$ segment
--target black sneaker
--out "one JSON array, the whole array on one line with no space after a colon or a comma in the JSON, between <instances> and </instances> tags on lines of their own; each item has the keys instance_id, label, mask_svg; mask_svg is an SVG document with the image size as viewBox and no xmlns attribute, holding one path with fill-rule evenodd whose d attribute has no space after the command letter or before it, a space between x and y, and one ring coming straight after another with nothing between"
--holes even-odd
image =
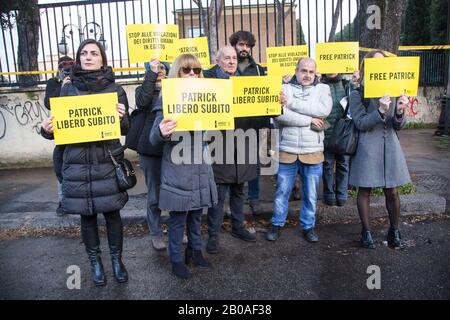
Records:
<instances>
[{"instance_id":1,"label":"black sneaker","mask_svg":"<svg viewBox=\"0 0 450 320\"><path fill-rule=\"evenodd\" d=\"M347 201L348 200L343 200L337 199L337 206L341 207L344 206L345 206L345 205Z\"/></svg>"},{"instance_id":2,"label":"black sneaker","mask_svg":"<svg viewBox=\"0 0 450 320\"><path fill-rule=\"evenodd\" d=\"M172 262L172 270L173 274L182 279L188 279L192 277L192 276L191 272L187 269L186 265L182 262L177 262L179 263Z\"/></svg>"},{"instance_id":3,"label":"black sneaker","mask_svg":"<svg viewBox=\"0 0 450 320\"><path fill-rule=\"evenodd\" d=\"M273 225L271 231L267 232L266 236L266 240L270 241L274 241L278 239L280 235L281 229L281 227Z\"/></svg>"},{"instance_id":4,"label":"black sneaker","mask_svg":"<svg viewBox=\"0 0 450 320\"><path fill-rule=\"evenodd\" d=\"M206 252L210 254L216 254L219 252L218 247L218 239L215 237L210 237L208 240L206 248Z\"/></svg>"},{"instance_id":5,"label":"black sneaker","mask_svg":"<svg viewBox=\"0 0 450 320\"><path fill-rule=\"evenodd\" d=\"M369 249L375 249L374 241L373 241L371 233L369 230L363 230L361 233L361 238L360 242L362 247Z\"/></svg>"},{"instance_id":6,"label":"black sneaker","mask_svg":"<svg viewBox=\"0 0 450 320\"><path fill-rule=\"evenodd\" d=\"M314 228L309 228L311 229L303 230L303 235L306 240L311 243L315 243L318 242L319 239L316 233L315 232Z\"/></svg>"},{"instance_id":7,"label":"black sneaker","mask_svg":"<svg viewBox=\"0 0 450 320\"><path fill-rule=\"evenodd\" d=\"M56 210L56 215L59 216L64 216L65 213L64 212L61 205L61 203L60 201Z\"/></svg>"},{"instance_id":8,"label":"black sneaker","mask_svg":"<svg viewBox=\"0 0 450 320\"><path fill-rule=\"evenodd\" d=\"M394 249L399 250L405 249L406 245L404 241L401 239L401 235L398 229L396 229L390 228L388 232L387 238L388 246Z\"/></svg>"},{"instance_id":9,"label":"black sneaker","mask_svg":"<svg viewBox=\"0 0 450 320\"><path fill-rule=\"evenodd\" d=\"M244 228L237 230L233 230L231 231L231 235L242 240L251 242L255 242L256 240L256 236Z\"/></svg>"},{"instance_id":10,"label":"black sneaker","mask_svg":"<svg viewBox=\"0 0 450 320\"><path fill-rule=\"evenodd\" d=\"M323 202L327 205L330 206L336 206L336 201L334 200L326 199L325 198Z\"/></svg>"}]
</instances>

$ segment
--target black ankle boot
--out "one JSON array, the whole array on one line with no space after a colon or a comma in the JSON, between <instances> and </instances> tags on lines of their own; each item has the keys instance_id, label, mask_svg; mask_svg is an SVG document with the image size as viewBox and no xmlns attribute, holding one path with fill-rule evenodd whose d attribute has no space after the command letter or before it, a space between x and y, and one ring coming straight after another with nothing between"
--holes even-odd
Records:
<instances>
[{"instance_id":1,"label":"black ankle boot","mask_svg":"<svg viewBox=\"0 0 450 320\"><path fill-rule=\"evenodd\" d=\"M99 254L94 254L89 256L90 263L91 267L91 277L93 281L96 286L105 286L106 284L106 278L101 258Z\"/></svg>"},{"instance_id":2,"label":"black ankle boot","mask_svg":"<svg viewBox=\"0 0 450 320\"><path fill-rule=\"evenodd\" d=\"M401 235L398 229L390 228L388 232L387 238L388 244L391 248L396 249L404 249L406 246L404 242L401 238Z\"/></svg>"},{"instance_id":3,"label":"black ankle boot","mask_svg":"<svg viewBox=\"0 0 450 320\"><path fill-rule=\"evenodd\" d=\"M123 283L128 281L128 273L121 259L122 257L123 235L122 226L119 227L115 226L108 226L107 229L108 242L109 244L111 259L113 273L115 278L118 283Z\"/></svg>"},{"instance_id":4,"label":"black ankle boot","mask_svg":"<svg viewBox=\"0 0 450 320\"><path fill-rule=\"evenodd\" d=\"M172 272L179 278L183 279L187 279L192 277L192 275L183 262L177 262L179 263L172 262Z\"/></svg>"},{"instance_id":5,"label":"black ankle boot","mask_svg":"<svg viewBox=\"0 0 450 320\"><path fill-rule=\"evenodd\" d=\"M202 254L202 250L193 250L188 246L185 251L185 262L188 266L190 264L192 259L194 265L202 269L212 268L211 267L210 263L205 260Z\"/></svg>"},{"instance_id":6,"label":"black ankle boot","mask_svg":"<svg viewBox=\"0 0 450 320\"><path fill-rule=\"evenodd\" d=\"M361 233L361 238L360 242L362 246L363 247L369 249L375 249L375 246L373 241L372 236L369 230L363 230Z\"/></svg>"}]
</instances>

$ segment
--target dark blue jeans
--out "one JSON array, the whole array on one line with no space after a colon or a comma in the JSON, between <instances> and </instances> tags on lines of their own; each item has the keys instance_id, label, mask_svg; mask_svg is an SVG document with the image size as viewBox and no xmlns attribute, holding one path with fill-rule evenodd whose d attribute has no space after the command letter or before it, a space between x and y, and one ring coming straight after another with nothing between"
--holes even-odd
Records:
<instances>
[{"instance_id":1,"label":"dark blue jeans","mask_svg":"<svg viewBox=\"0 0 450 320\"><path fill-rule=\"evenodd\" d=\"M244 191L243 193L244 183L240 184L217 184L218 197L218 201L217 205L213 207L208 209L208 213L207 217L208 223L208 233L210 237L216 237L218 236L223 222L224 212L223 208L228 188L230 189L230 205L232 225L232 230L239 230L244 228L244 215L243 211L244 199Z\"/></svg>"},{"instance_id":2,"label":"dark blue jeans","mask_svg":"<svg viewBox=\"0 0 450 320\"><path fill-rule=\"evenodd\" d=\"M323 163L323 195L325 200L333 202L337 200L346 201L348 196L348 188L349 166L349 156L347 156L336 154L329 150L330 149L325 148L324 153L325 160ZM336 162L336 173L334 173L334 165Z\"/></svg>"},{"instance_id":3,"label":"dark blue jeans","mask_svg":"<svg viewBox=\"0 0 450 320\"><path fill-rule=\"evenodd\" d=\"M174 263L183 262L182 244L185 226L187 225L188 246L194 250L202 250L201 235L201 223L202 209L198 210L186 211L181 212L177 211L171 211L170 213L169 228L169 253L170 261Z\"/></svg>"},{"instance_id":4,"label":"dark blue jeans","mask_svg":"<svg viewBox=\"0 0 450 320\"><path fill-rule=\"evenodd\" d=\"M140 155L140 164L145 176L145 181L147 188L147 222L149 229L150 236L152 239L160 237L163 235L160 223L161 211L158 206L160 187L161 163L161 157L156 157L146 156Z\"/></svg>"}]
</instances>

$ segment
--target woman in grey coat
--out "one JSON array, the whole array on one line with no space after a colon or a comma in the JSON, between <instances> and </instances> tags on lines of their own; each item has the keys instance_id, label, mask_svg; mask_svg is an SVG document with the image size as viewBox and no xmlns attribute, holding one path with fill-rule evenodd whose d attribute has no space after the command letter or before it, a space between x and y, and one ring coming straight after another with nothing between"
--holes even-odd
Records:
<instances>
[{"instance_id":1,"label":"woman in grey coat","mask_svg":"<svg viewBox=\"0 0 450 320\"><path fill-rule=\"evenodd\" d=\"M349 184L358 187L357 205L362 225L362 232L361 245L366 248L375 248L369 225L369 206L371 189L377 187L383 188L386 200L386 206L389 214L390 226L387 238L389 245L394 248L404 248L404 243L401 239L400 233L398 229L400 212L400 199L396 188L411 181L403 152L396 132L406 124L404 112L407 102L406 96L402 96L398 99L385 96L380 99L364 99L363 77L360 79L361 86L350 94L350 113L356 126L360 133L356 152L351 159L350 165ZM364 58L381 58L385 57L383 52L371 51ZM361 68L362 77L364 73L364 64Z\"/></svg>"},{"instance_id":2,"label":"woman in grey coat","mask_svg":"<svg viewBox=\"0 0 450 320\"><path fill-rule=\"evenodd\" d=\"M205 260L202 254L201 231L201 218L203 209L211 207L217 203L217 190L211 165L202 160L198 161L199 152L194 146L193 132L186 132L183 136L183 140L179 142L177 138L171 139L177 125L175 120L168 118L163 118L161 100L160 98L153 110L157 115L150 134L150 140L153 145L164 144L161 166L161 180L159 200L159 208L169 210L170 214L169 227L169 254L173 272L177 277L186 279L192 276L186 265L191 262L201 268L209 268L210 264ZM182 54L175 60L167 78L198 78L202 76L200 63L196 57L190 54ZM182 151L191 154L189 163L179 162L173 157L180 152L171 153L178 143L183 143L184 148L189 148L191 152ZM181 249L186 219L187 227L188 242L184 257L184 263ZM203 142L200 159L208 145ZM194 134L202 134L200 131ZM185 139L191 140L186 143Z\"/></svg>"}]
</instances>

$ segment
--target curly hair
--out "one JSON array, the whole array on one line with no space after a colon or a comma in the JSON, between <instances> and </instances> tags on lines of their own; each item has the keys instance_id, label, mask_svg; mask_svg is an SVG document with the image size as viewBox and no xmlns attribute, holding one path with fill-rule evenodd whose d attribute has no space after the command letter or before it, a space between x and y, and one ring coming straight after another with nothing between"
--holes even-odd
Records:
<instances>
[{"instance_id":1,"label":"curly hair","mask_svg":"<svg viewBox=\"0 0 450 320\"><path fill-rule=\"evenodd\" d=\"M240 30L232 34L229 38L229 40L230 44L234 47L239 41L245 41L250 47L254 47L254 46L256 42L255 38L253 34L247 31Z\"/></svg>"}]
</instances>

